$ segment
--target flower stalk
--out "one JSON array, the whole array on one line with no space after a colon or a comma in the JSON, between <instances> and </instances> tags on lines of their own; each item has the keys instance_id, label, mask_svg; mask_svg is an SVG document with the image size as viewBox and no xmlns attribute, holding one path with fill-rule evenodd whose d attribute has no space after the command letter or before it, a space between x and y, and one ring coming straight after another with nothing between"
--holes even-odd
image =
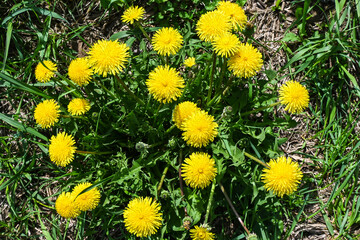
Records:
<instances>
[{"instance_id":1,"label":"flower stalk","mask_svg":"<svg viewBox=\"0 0 360 240\"><path fill-rule=\"evenodd\" d=\"M276 106L280 104L280 102L276 102L276 103L271 104L267 106L261 107L244 113L239 114L243 117L244 116L250 115L250 114L259 112L268 108L270 108Z\"/></svg>"},{"instance_id":2,"label":"flower stalk","mask_svg":"<svg viewBox=\"0 0 360 240\"><path fill-rule=\"evenodd\" d=\"M207 103L210 102L211 97L212 93L213 81L215 71L216 63L216 54L214 50L212 58L213 62L212 60L212 66L210 74L210 78L208 94L207 99Z\"/></svg>"},{"instance_id":3,"label":"flower stalk","mask_svg":"<svg viewBox=\"0 0 360 240\"><path fill-rule=\"evenodd\" d=\"M213 180L211 190L208 203L207 207L206 212L204 223L204 225L207 224L210 212L211 206L213 201L215 189L216 182L214 181Z\"/></svg>"},{"instance_id":4,"label":"flower stalk","mask_svg":"<svg viewBox=\"0 0 360 240\"><path fill-rule=\"evenodd\" d=\"M246 152L244 152L244 155L251 159L260 164L266 168L269 168L269 165L265 163L259 159Z\"/></svg>"},{"instance_id":5,"label":"flower stalk","mask_svg":"<svg viewBox=\"0 0 360 240\"><path fill-rule=\"evenodd\" d=\"M139 104L144 106L145 104L142 100L137 97L126 85L120 78L118 75L115 75L115 76L118 81L127 92L129 94L131 94L129 95L135 99L133 100L136 100Z\"/></svg>"}]
</instances>

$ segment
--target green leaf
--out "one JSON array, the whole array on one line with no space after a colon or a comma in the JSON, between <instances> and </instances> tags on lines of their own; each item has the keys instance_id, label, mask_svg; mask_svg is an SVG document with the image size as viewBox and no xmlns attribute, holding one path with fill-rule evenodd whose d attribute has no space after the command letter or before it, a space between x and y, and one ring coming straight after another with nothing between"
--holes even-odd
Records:
<instances>
[{"instance_id":1,"label":"green leaf","mask_svg":"<svg viewBox=\"0 0 360 240\"><path fill-rule=\"evenodd\" d=\"M33 94L35 94L48 99L52 97L46 94L42 91L37 88L32 86L28 84L15 79L14 78L10 76L0 72L0 79L4 79L3 80L12 84L17 88Z\"/></svg>"},{"instance_id":2,"label":"green leaf","mask_svg":"<svg viewBox=\"0 0 360 240\"><path fill-rule=\"evenodd\" d=\"M40 133L34 129L30 127L28 127L21 123L9 117L4 114L0 113L0 119L12 126L20 130L21 131L29 133L46 141L48 141L48 138Z\"/></svg>"},{"instance_id":3,"label":"green leaf","mask_svg":"<svg viewBox=\"0 0 360 240\"><path fill-rule=\"evenodd\" d=\"M282 41L287 42L294 42L302 40L294 33L290 32L288 33L283 37Z\"/></svg>"}]
</instances>

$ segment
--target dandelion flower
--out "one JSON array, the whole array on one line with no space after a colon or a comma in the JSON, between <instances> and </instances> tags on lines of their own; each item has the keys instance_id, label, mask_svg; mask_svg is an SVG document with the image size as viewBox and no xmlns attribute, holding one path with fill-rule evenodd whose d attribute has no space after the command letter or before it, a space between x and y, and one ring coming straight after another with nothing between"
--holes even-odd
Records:
<instances>
[{"instance_id":1,"label":"dandelion flower","mask_svg":"<svg viewBox=\"0 0 360 240\"><path fill-rule=\"evenodd\" d=\"M216 175L217 171L215 165L215 161L208 154L199 152L195 152L190 155L188 159L187 157L181 167L182 176L185 180L186 184L193 188L204 188L208 186L214 179Z\"/></svg>"},{"instance_id":2,"label":"dandelion flower","mask_svg":"<svg viewBox=\"0 0 360 240\"><path fill-rule=\"evenodd\" d=\"M73 60L72 60L68 68L68 73L69 77L72 81L80 86L88 84L91 80L93 72L92 68L90 66L88 58L78 58Z\"/></svg>"},{"instance_id":3,"label":"dandelion flower","mask_svg":"<svg viewBox=\"0 0 360 240\"><path fill-rule=\"evenodd\" d=\"M68 105L68 111L73 115L82 115L86 113L86 112L90 110L90 104L86 99L76 98L72 100L71 100L69 104Z\"/></svg>"},{"instance_id":4,"label":"dandelion flower","mask_svg":"<svg viewBox=\"0 0 360 240\"><path fill-rule=\"evenodd\" d=\"M215 11L208 12L200 16L200 18L197 23L196 26L196 30L200 40L208 42L212 41L214 38L222 34L231 30L232 26L230 20L230 18L222 12L220 11L215 10Z\"/></svg>"},{"instance_id":5,"label":"dandelion flower","mask_svg":"<svg viewBox=\"0 0 360 240\"><path fill-rule=\"evenodd\" d=\"M128 50L129 50L125 43L119 43L118 41L104 40L100 40L92 46L89 52L90 57L89 62L93 67L94 72L103 76L103 77L107 77L108 74L114 75L118 73L123 69L126 62L129 56Z\"/></svg>"},{"instance_id":6,"label":"dandelion flower","mask_svg":"<svg viewBox=\"0 0 360 240\"><path fill-rule=\"evenodd\" d=\"M268 190L272 190L276 195L281 197L285 194L289 195L296 191L302 177L302 173L298 164L298 163L292 161L291 158L287 158L283 156L276 159L277 160L271 159L269 163L268 162L269 168L263 169L262 180L265 184L265 188Z\"/></svg>"},{"instance_id":7,"label":"dandelion flower","mask_svg":"<svg viewBox=\"0 0 360 240\"><path fill-rule=\"evenodd\" d=\"M76 147L74 146L75 142L72 135L69 135L64 132L60 132L56 136L52 136L50 140L49 150L50 160L56 164L56 165L64 167L65 166L69 164L73 160L75 151L76 151Z\"/></svg>"},{"instance_id":8,"label":"dandelion flower","mask_svg":"<svg viewBox=\"0 0 360 240\"><path fill-rule=\"evenodd\" d=\"M177 105L174 109L172 120L174 121L176 126L180 129L182 129L182 125L185 120L194 113L201 110L197 107L195 103L189 101L185 101Z\"/></svg>"},{"instance_id":9,"label":"dandelion flower","mask_svg":"<svg viewBox=\"0 0 360 240\"><path fill-rule=\"evenodd\" d=\"M142 19L145 12L144 7L132 6L127 9L126 9L121 18L123 22L132 24L135 22L133 21L137 21L141 19Z\"/></svg>"},{"instance_id":10,"label":"dandelion flower","mask_svg":"<svg viewBox=\"0 0 360 240\"><path fill-rule=\"evenodd\" d=\"M191 229L190 231L190 235L192 240L213 240L215 236L214 235L214 234L210 232L207 228L203 227L195 226L195 229Z\"/></svg>"},{"instance_id":11,"label":"dandelion flower","mask_svg":"<svg viewBox=\"0 0 360 240\"><path fill-rule=\"evenodd\" d=\"M60 107L56 101L52 99L48 100L45 100L37 105L34 112L34 116L36 123L40 125L40 127L44 128L48 128L54 125L59 119L59 114L60 110L59 109Z\"/></svg>"},{"instance_id":12,"label":"dandelion flower","mask_svg":"<svg viewBox=\"0 0 360 240\"><path fill-rule=\"evenodd\" d=\"M48 82L54 76L56 71L57 71L57 67L56 64L49 60L45 60L42 62L38 63L38 64L35 69L35 77L37 80L38 81L44 83Z\"/></svg>"},{"instance_id":13,"label":"dandelion flower","mask_svg":"<svg viewBox=\"0 0 360 240\"><path fill-rule=\"evenodd\" d=\"M149 73L149 79L145 82L151 95L153 95L156 100L163 103L170 102L177 99L182 93L182 88L184 88L184 81L182 77L181 78L175 68L171 68L167 65L163 66L159 66Z\"/></svg>"},{"instance_id":14,"label":"dandelion flower","mask_svg":"<svg viewBox=\"0 0 360 240\"><path fill-rule=\"evenodd\" d=\"M152 42L154 50L159 54L163 56L167 55L176 54L182 46L183 38L179 32L175 29L171 27L166 27L160 29L156 31L153 37Z\"/></svg>"},{"instance_id":15,"label":"dandelion flower","mask_svg":"<svg viewBox=\"0 0 360 240\"><path fill-rule=\"evenodd\" d=\"M199 148L203 146L207 146L209 142L212 142L218 133L217 129L219 125L214 121L214 117L210 115L205 111L201 110L193 114L184 122L182 126L182 130L184 130L183 134L183 138L188 145Z\"/></svg>"},{"instance_id":16,"label":"dandelion flower","mask_svg":"<svg viewBox=\"0 0 360 240\"><path fill-rule=\"evenodd\" d=\"M80 215L80 210L74 203L74 199L73 195L69 192L62 192L57 199L55 203L55 208L58 214L65 218L75 218Z\"/></svg>"},{"instance_id":17,"label":"dandelion flower","mask_svg":"<svg viewBox=\"0 0 360 240\"><path fill-rule=\"evenodd\" d=\"M80 193L84 190L92 185L91 183L87 182L83 183L81 183L75 186L72 192L74 199L75 205L82 211L92 210L96 208L99 203L100 199L100 191L95 187L81 194Z\"/></svg>"},{"instance_id":18,"label":"dandelion flower","mask_svg":"<svg viewBox=\"0 0 360 240\"><path fill-rule=\"evenodd\" d=\"M212 43L215 51L218 55L226 57L230 57L230 56L234 55L234 53L238 51L240 47L240 41L237 36L231 33L227 32L223 34L214 38L214 40Z\"/></svg>"},{"instance_id":19,"label":"dandelion flower","mask_svg":"<svg viewBox=\"0 0 360 240\"><path fill-rule=\"evenodd\" d=\"M187 67L191 67L195 65L196 63L195 58L194 57L190 57L188 58L184 61L184 65Z\"/></svg>"},{"instance_id":20,"label":"dandelion flower","mask_svg":"<svg viewBox=\"0 0 360 240\"><path fill-rule=\"evenodd\" d=\"M232 70L235 76L248 78L253 76L257 73L256 72L260 70L263 64L262 56L261 53L250 44L246 43L246 44L241 43L240 46L239 50L232 56L230 58L228 62L229 69Z\"/></svg>"},{"instance_id":21,"label":"dandelion flower","mask_svg":"<svg viewBox=\"0 0 360 240\"><path fill-rule=\"evenodd\" d=\"M299 113L303 111L309 104L309 94L306 88L298 82L294 81L288 81L288 82L281 86L280 88L279 95L280 95L279 99L281 103L282 104L286 105L285 110L290 112L291 113Z\"/></svg>"},{"instance_id":22,"label":"dandelion flower","mask_svg":"<svg viewBox=\"0 0 360 240\"><path fill-rule=\"evenodd\" d=\"M161 226L162 217L162 213L159 212L160 208L159 204L155 201L148 197L142 198L144 197L139 197L130 201L123 214L124 216L124 221L126 229L132 234L136 235L138 237L147 237L155 233L156 233L157 229Z\"/></svg>"},{"instance_id":23,"label":"dandelion flower","mask_svg":"<svg viewBox=\"0 0 360 240\"><path fill-rule=\"evenodd\" d=\"M238 4L227 1L221 1L218 3L217 10L221 11L226 15L230 17L230 21L232 25L232 28L236 30L238 26L242 31L245 27L245 25L247 21L247 17L245 14L245 12Z\"/></svg>"}]
</instances>

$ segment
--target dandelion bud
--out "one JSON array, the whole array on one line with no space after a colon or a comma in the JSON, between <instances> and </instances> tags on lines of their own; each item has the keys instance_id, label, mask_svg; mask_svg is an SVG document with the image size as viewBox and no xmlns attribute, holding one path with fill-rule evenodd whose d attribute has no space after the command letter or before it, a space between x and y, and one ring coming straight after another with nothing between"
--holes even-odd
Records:
<instances>
[{"instance_id":1,"label":"dandelion bud","mask_svg":"<svg viewBox=\"0 0 360 240\"><path fill-rule=\"evenodd\" d=\"M189 230L193 221L191 217L190 216L186 216L183 220L183 227L187 230Z\"/></svg>"},{"instance_id":2,"label":"dandelion bud","mask_svg":"<svg viewBox=\"0 0 360 240\"><path fill-rule=\"evenodd\" d=\"M147 144L142 142L137 142L135 146L136 150L142 153L146 152L144 153L146 153L148 148L151 147Z\"/></svg>"},{"instance_id":3,"label":"dandelion bud","mask_svg":"<svg viewBox=\"0 0 360 240\"><path fill-rule=\"evenodd\" d=\"M246 239L249 240L257 240L258 238L256 234L255 233L251 233L249 236L248 235Z\"/></svg>"}]
</instances>

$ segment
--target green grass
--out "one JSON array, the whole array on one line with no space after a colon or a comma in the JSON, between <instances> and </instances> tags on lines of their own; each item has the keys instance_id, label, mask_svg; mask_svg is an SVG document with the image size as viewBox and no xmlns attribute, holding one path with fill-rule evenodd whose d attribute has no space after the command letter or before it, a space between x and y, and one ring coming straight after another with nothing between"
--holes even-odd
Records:
<instances>
[{"instance_id":1,"label":"green grass","mask_svg":"<svg viewBox=\"0 0 360 240\"><path fill-rule=\"evenodd\" d=\"M360 6L357 0L335 2L333 8L325 10L319 1L297 1L292 7L297 8L297 19L287 31L299 30L299 36L287 34L282 43L288 57L287 65L278 71L265 68L266 79L255 76L250 79L224 80L233 78L231 72L221 67L224 60L217 57L214 75L215 85L208 98L212 59L211 45L198 40L194 27L200 15L214 8L216 2L205 1L205 8L196 1L153 1L139 3L146 9L151 6L153 11L145 22L145 30L151 35L162 26L176 26L184 38L184 45L178 54L169 59L171 65L179 69L186 56L195 56L199 68L181 70L188 84L180 100L169 104L160 104L149 95L145 82L150 71L163 63L138 28L118 32L108 31L94 40L91 33L115 16L119 18L126 7L139 2L125 1L56 1L35 1L5 0L0 9L0 53L3 58L0 75L0 93L2 106L0 136L0 198L1 206L0 237L6 239L136 239L125 228L122 214L129 201L137 196L151 196L160 202L164 220L159 232L148 239L189 239L189 233L182 225L187 213L191 220L191 228L204 222L205 217L217 239L246 239L247 234L219 188L222 184L237 212L250 232L256 233L259 239L285 239L295 234L296 226L322 218L328 233L335 239L358 239L357 230L360 222L359 207L359 165L360 143L358 135L359 108L358 99L360 91L356 72L359 68ZM285 77L299 79L309 89L311 102L305 113L300 114L303 139L297 139L304 144L295 154L303 159L298 161L305 173L298 190L294 194L280 198L265 189L261 177L263 166L249 159L248 152L264 163L283 154L282 147L288 140L290 131L300 123L278 105L277 112L267 106L277 102L279 81ZM185 185L181 189L178 174L180 163L196 149L187 146L181 137L181 131L172 127L172 112L176 104L186 100L192 101L215 117L219 125L219 134L211 144L202 150L212 155L216 162L218 172L215 185L213 203L206 214L212 190L210 186L202 190L195 190ZM125 70L119 75L130 90L146 104L142 105L133 100L114 77L102 78L98 76L87 86L80 88L68 80L67 69L70 61L77 57L76 47L81 43L85 52L96 40L107 37L124 42L131 48L131 56ZM86 180L94 184L101 190L101 201L96 209L82 214L74 220L66 220L57 214L54 204L60 192L69 191L77 184ZM62 117L54 127L44 130L36 124L33 115L36 105L45 99L55 99L61 106L62 115L68 115L66 107L71 98L84 95L92 104L90 112L81 118ZM48 153L49 138L62 130L75 136L77 149L98 154L79 153L68 167L58 167L50 161ZM56 61L59 70L55 79L46 84L36 82L34 75L35 65L41 60L49 58ZM314 32L311 23L311 10L323 14L324 23ZM96 18L95 22L78 21L79 16ZM267 44L252 42L256 47ZM289 40L297 46L290 49ZM242 42L247 38L240 34ZM304 238L306 233L297 232ZM194 6L187 10L183 6ZM238 1L242 6L246 1Z\"/></svg>"}]
</instances>

